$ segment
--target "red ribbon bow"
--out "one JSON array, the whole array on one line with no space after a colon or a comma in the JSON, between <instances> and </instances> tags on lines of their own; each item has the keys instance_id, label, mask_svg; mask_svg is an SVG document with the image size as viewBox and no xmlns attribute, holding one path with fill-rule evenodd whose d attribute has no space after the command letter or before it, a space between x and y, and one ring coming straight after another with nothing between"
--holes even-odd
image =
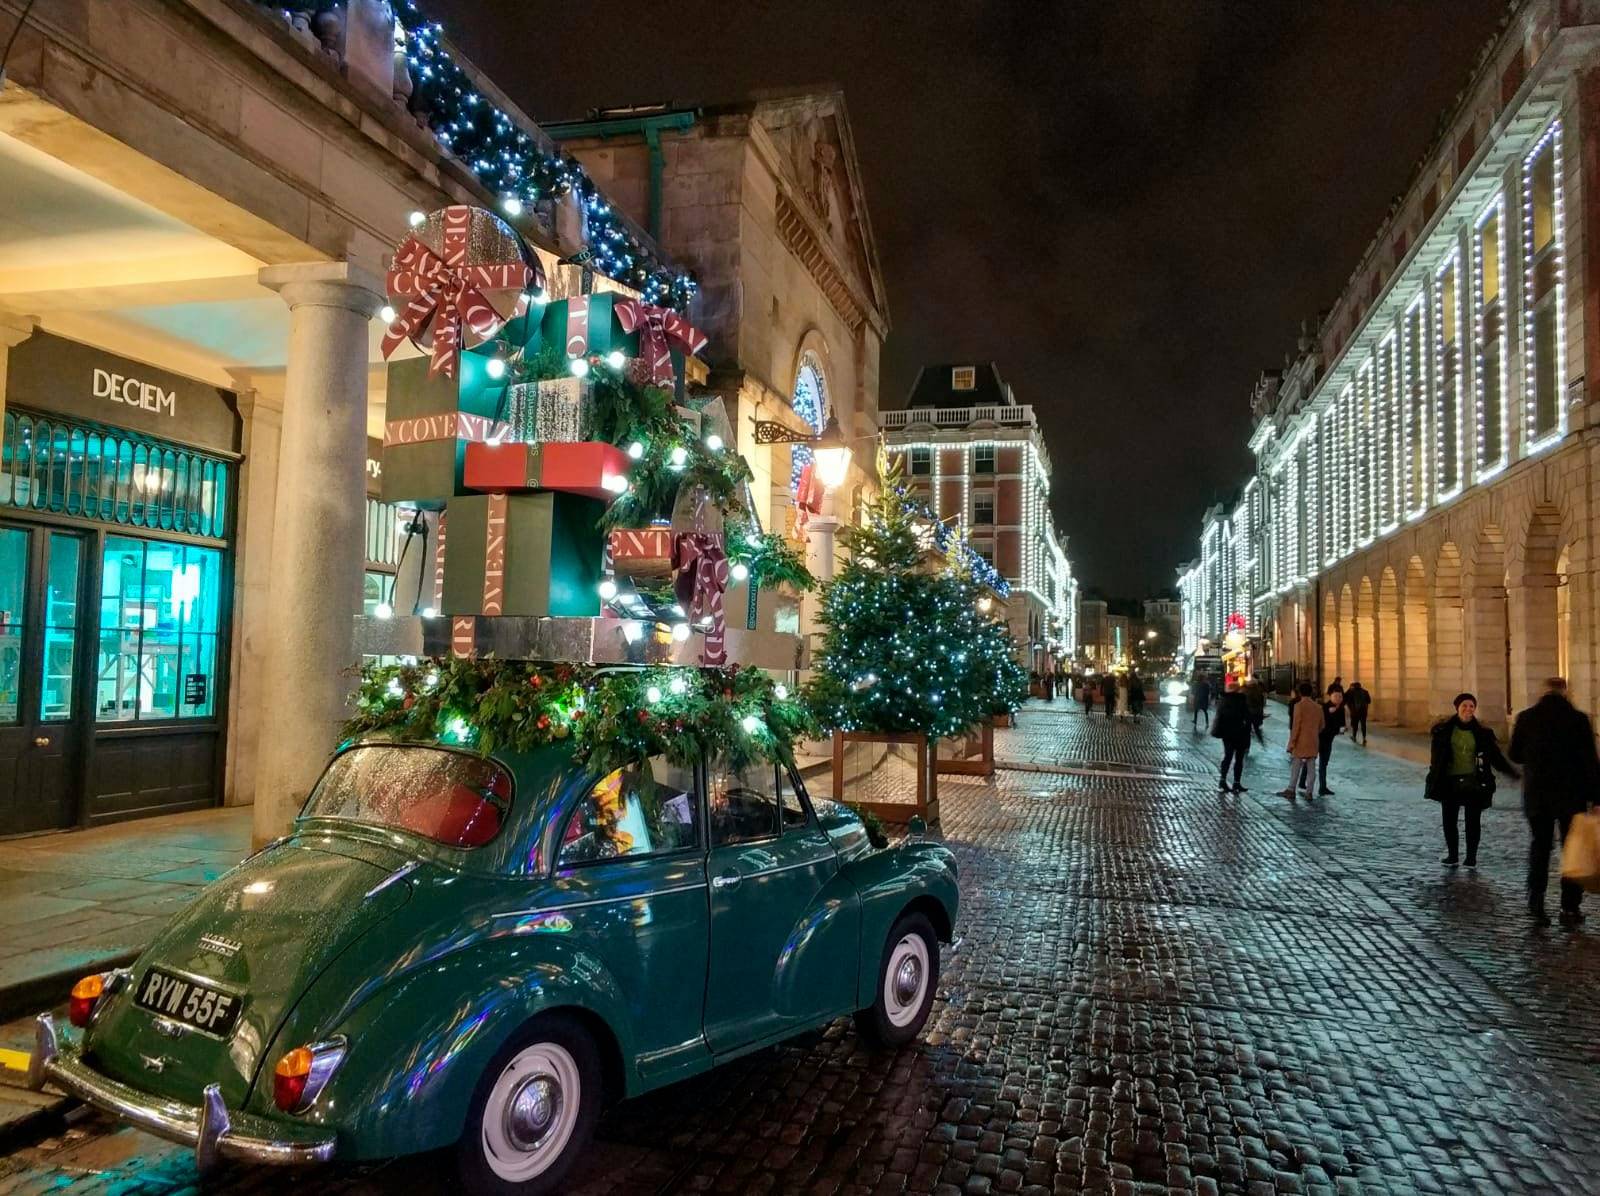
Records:
<instances>
[{"instance_id":1,"label":"red ribbon bow","mask_svg":"<svg viewBox=\"0 0 1600 1196\"><path fill-rule=\"evenodd\" d=\"M430 372L454 378L457 358L462 346L463 324L482 341L493 335L505 321L483 292L498 290L524 290L543 283L542 271L526 261L474 264L467 263L473 209L462 204L443 209L442 257L413 235L402 243L387 274L387 289L392 296L410 299L403 311L390 323L381 347L385 359L408 337L422 347L421 338L431 330L432 339Z\"/></svg>"},{"instance_id":2,"label":"red ribbon bow","mask_svg":"<svg viewBox=\"0 0 1600 1196\"><path fill-rule=\"evenodd\" d=\"M671 383L674 378L671 359L671 349L674 344L689 356L698 353L707 345L707 337L692 325L680 314L672 310L630 299L621 299L615 302L613 310L624 332L631 333L637 330L640 335L640 357L646 363L651 381L658 384Z\"/></svg>"},{"instance_id":3,"label":"red ribbon bow","mask_svg":"<svg viewBox=\"0 0 1600 1196\"><path fill-rule=\"evenodd\" d=\"M709 616L712 623L705 635L703 664L720 665L726 661L724 595L730 576L730 568L720 536L702 532L678 533L674 539L671 560L674 577L674 592L678 602L688 613L688 617L696 623Z\"/></svg>"}]
</instances>

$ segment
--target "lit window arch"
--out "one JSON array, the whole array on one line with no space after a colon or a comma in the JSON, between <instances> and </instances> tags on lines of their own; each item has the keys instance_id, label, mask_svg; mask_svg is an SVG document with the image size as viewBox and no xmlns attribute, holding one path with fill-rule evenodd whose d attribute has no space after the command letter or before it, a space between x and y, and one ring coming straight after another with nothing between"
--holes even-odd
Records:
<instances>
[{"instance_id":1,"label":"lit window arch","mask_svg":"<svg viewBox=\"0 0 1600 1196\"><path fill-rule=\"evenodd\" d=\"M828 403L826 376L820 358L810 349L802 353L797 371L791 402L792 410L819 435L825 425ZM794 444L791 453L791 490L797 489L801 471L813 458L813 451L808 445Z\"/></svg>"}]
</instances>

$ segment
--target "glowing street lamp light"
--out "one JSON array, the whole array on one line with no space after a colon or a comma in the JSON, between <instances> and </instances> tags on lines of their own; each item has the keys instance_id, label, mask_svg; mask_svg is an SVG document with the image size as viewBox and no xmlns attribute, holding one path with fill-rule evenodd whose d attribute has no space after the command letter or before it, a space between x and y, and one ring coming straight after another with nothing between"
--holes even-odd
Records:
<instances>
[{"instance_id":1,"label":"glowing street lamp light","mask_svg":"<svg viewBox=\"0 0 1600 1196\"><path fill-rule=\"evenodd\" d=\"M852 450L843 435L835 414L830 412L820 434L814 435L795 431L776 421L755 420L755 444L762 445L785 443L809 444L813 448L817 479L828 490L836 489L844 483L852 457Z\"/></svg>"}]
</instances>

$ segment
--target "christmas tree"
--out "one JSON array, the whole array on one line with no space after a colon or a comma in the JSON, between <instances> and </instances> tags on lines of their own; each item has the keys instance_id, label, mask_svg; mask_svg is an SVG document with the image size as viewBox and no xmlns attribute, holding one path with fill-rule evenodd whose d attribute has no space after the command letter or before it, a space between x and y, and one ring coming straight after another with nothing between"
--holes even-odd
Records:
<instances>
[{"instance_id":1,"label":"christmas tree","mask_svg":"<svg viewBox=\"0 0 1600 1196\"><path fill-rule=\"evenodd\" d=\"M936 520L910 497L903 486L898 465L890 466L879 448L880 494L868 506L864 525L843 532L851 558L823 593L819 620L825 630L807 695L825 727L875 733L922 733L937 738L961 733L992 715L1014 711L1026 695L1026 674L1017 661L1015 644L1005 624L989 616L985 590L973 578L962 544L947 556L936 551Z\"/></svg>"}]
</instances>

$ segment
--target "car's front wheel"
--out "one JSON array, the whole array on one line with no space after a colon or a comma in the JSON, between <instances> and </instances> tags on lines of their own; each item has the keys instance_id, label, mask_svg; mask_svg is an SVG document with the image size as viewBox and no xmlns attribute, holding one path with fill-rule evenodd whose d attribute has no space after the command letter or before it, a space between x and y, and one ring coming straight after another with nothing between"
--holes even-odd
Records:
<instances>
[{"instance_id":1,"label":"car's front wheel","mask_svg":"<svg viewBox=\"0 0 1600 1196\"><path fill-rule=\"evenodd\" d=\"M855 1019L858 1030L865 1039L879 1046L896 1047L911 1041L920 1033L930 1014L938 978L939 952L937 935L928 919L920 913L907 913L897 920L887 937L881 961L873 1005L856 1012Z\"/></svg>"},{"instance_id":2,"label":"car's front wheel","mask_svg":"<svg viewBox=\"0 0 1600 1196\"><path fill-rule=\"evenodd\" d=\"M466 1189L482 1196L535 1196L558 1191L575 1160L582 1155L593 1132L601 1104L601 1069L598 1051L591 1035L574 1018L548 1013L533 1020L492 1061L477 1085L458 1147L458 1168Z\"/></svg>"}]
</instances>

